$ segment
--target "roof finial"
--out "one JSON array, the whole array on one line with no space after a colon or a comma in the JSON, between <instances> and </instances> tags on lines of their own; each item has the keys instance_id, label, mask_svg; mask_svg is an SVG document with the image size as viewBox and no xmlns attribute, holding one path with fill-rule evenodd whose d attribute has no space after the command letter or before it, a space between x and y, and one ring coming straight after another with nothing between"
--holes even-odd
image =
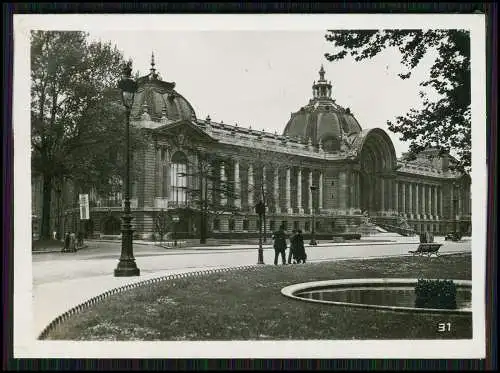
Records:
<instances>
[{"instance_id":1,"label":"roof finial","mask_svg":"<svg viewBox=\"0 0 500 373\"><path fill-rule=\"evenodd\" d=\"M152 52L151 59L151 69L150 67L151 76L156 78L157 74L156 75L155 63L154 56L154 52Z\"/></svg>"},{"instance_id":2,"label":"roof finial","mask_svg":"<svg viewBox=\"0 0 500 373\"><path fill-rule=\"evenodd\" d=\"M324 69L323 64L321 64L321 67L319 73L320 77L320 81L324 81L325 70Z\"/></svg>"}]
</instances>

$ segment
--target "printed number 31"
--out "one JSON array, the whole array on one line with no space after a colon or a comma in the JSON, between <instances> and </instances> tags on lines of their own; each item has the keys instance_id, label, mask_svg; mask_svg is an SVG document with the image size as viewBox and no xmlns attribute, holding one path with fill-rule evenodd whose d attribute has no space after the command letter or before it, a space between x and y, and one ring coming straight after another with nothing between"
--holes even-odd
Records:
<instances>
[{"instance_id":1,"label":"printed number 31","mask_svg":"<svg viewBox=\"0 0 500 373\"><path fill-rule=\"evenodd\" d=\"M447 322L449 323L439 323L438 326L438 331L441 332L450 331L451 329L451 323Z\"/></svg>"}]
</instances>

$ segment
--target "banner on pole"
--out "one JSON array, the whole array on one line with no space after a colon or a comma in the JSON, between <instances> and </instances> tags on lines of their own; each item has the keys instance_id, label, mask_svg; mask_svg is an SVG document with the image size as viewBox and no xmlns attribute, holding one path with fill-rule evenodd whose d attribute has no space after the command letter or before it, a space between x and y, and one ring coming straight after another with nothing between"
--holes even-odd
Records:
<instances>
[{"instance_id":1,"label":"banner on pole","mask_svg":"<svg viewBox=\"0 0 500 373\"><path fill-rule=\"evenodd\" d=\"M79 194L80 214L80 219L83 220L89 220L89 195L87 194Z\"/></svg>"}]
</instances>

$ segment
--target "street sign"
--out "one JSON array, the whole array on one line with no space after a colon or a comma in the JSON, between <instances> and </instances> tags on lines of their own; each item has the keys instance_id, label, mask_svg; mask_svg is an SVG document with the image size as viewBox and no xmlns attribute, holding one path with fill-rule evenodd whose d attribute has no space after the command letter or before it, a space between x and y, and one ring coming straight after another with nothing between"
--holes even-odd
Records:
<instances>
[{"instance_id":1,"label":"street sign","mask_svg":"<svg viewBox=\"0 0 500 373\"><path fill-rule=\"evenodd\" d=\"M80 220L88 220L90 219L89 214L89 198L88 194L79 194L80 215Z\"/></svg>"}]
</instances>

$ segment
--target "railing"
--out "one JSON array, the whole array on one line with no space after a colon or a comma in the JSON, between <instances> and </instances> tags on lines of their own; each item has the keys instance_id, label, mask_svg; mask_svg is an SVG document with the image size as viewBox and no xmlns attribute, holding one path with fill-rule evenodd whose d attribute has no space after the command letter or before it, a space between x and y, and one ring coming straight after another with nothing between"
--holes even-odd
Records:
<instances>
[{"instance_id":1,"label":"railing","mask_svg":"<svg viewBox=\"0 0 500 373\"><path fill-rule=\"evenodd\" d=\"M167 199L169 198L155 198L154 201L154 206L155 208L166 209L185 208L191 205L186 201L171 201Z\"/></svg>"},{"instance_id":2,"label":"railing","mask_svg":"<svg viewBox=\"0 0 500 373\"><path fill-rule=\"evenodd\" d=\"M124 208L124 200L120 199L110 199L108 200L100 200L93 202L90 203L90 207L93 208L101 209L110 208ZM130 206L133 210L138 208L138 200L137 198L134 198L130 199Z\"/></svg>"}]
</instances>

